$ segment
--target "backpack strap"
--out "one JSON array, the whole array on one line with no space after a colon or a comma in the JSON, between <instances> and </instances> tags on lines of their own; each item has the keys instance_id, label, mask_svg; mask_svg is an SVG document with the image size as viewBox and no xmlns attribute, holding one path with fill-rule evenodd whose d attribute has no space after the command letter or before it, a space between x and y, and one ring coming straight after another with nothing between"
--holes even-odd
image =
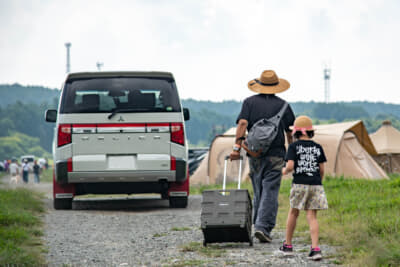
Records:
<instances>
[{"instance_id":1,"label":"backpack strap","mask_svg":"<svg viewBox=\"0 0 400 267\"><path fill-rule=\"evenodd\" d=\"M283 106L279 112L278 112L277 116L279 116L279 118L282 118L284 114L285 110L286 111L288 105L289 104L285 101Z\"/></svg>"},{"instance_id":2,"label":"backpack strap","mask_svg":"<svg viewBox=\"0 0 400 267\"><path fill-rule=\"evenodd\" d=\"M285 111L286 111L288 104L285 100L284 103L284 104L280 110L276 115L271 118L271 119L277 117L279 120L280 121L283 116Z\"/></svg>"}]
</instances>

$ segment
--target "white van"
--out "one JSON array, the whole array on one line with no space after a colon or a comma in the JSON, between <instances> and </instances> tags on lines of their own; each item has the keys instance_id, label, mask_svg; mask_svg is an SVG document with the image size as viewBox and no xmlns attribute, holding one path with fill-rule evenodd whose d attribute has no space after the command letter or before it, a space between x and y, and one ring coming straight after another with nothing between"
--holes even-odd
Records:
<instances>
[{"instance_id":1,"label":"white van","mask_svg":"<svg viewBox=\"0 0 400 267\"><path fill-rule=\"evenodd\" d=\"M24 155L20 157L20 161L22 165L25 161L29 164L28 165L30 170L33 170L34 163L35 157L34 155Z\"/></svg>"},{"instance_id":2,"label":"white van","mask_svg":"<svg viewBox=\"0 0 400 267\"><path fill-rule=\"evenodd\" d=\"M187 206L189 191L188 166L188 152L184 121L189 119L189 109L182 109L173 74L166 72L93 72L89 73L72 73L68 75L62 89L58 110L47 110L45 115L48 122L56 122L53 151L55 169L53 193L55 209L71 209L73 196L87 194L113 194L158 193L165 199L169 199L170 207L183 208Z\"/></svg>"}]
</instances>

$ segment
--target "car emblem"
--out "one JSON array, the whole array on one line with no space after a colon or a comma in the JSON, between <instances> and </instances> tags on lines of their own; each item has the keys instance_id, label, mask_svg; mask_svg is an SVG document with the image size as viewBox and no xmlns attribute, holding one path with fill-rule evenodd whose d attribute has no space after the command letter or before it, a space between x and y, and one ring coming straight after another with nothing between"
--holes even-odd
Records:
<instances>
[{"instance_id":1,"label":"car emblem","mask_svg":"<svg viewBox=\"0 0 400 267\"><path fill-rule=\"evenodd\" d=\"M119 117L118 121L124 121L123 117L121 115L120 118Z\"/></svg>"}]
</instances>

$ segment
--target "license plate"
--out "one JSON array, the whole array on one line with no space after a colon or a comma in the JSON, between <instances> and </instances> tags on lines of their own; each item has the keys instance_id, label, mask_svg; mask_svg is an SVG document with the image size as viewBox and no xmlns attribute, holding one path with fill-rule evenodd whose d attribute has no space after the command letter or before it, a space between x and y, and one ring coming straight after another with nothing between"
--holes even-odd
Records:
<instances>
[{"instance_id":1,"label":"license plate","mask_svg":"<svg viewBox=\"0 0 400 267\"><path fill-rule=\"evenodd\" d=\"M136 156L131 155L129 156L109 156L108 159L108 169L117 170L132 170L136 169Z\"/></svg>"}]
</instances>

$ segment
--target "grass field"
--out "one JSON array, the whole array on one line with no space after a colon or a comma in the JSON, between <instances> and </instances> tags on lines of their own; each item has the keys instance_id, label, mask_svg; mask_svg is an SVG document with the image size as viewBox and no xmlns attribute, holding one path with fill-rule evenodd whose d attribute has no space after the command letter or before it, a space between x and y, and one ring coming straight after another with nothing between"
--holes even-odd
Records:
<instances>
[{"instance_id":1,"label":"grass field","mask_svg":"<svg viewBox=\"0 0 400 267\"><path fill-rule=\"evenodd\" d=\"M321 211L318 216L320 227L320 243L338 246L338 263L357 266L400 266L400 176L392 175L390 179L376 181L356 179L334 178L325 178L324 185L330 208L326 211ZM0 266L10 264L34 266L45 263L42 255L43 247L39 238L42 234L39 216L44 210L40 194L24 189L10 190L0 189ZM279 199L280 203L277 222L277 227L284 231L289 204L290 180L282 181ZM306 242L310 243L308 228L303 212L298 221L295 237L303 237ZM202 190L221 188L216 186L191 186L191 194L201 194ZM50 182L52 178L52 169L42 172L42 181ZM243 183L242 188L247 188L252 195L251 182ZM236 183L228 184L228 188L236 188Z\"/></svg>"},{"instance_id":2,"label":"grass field","mask_svg":"<svg viewBox=\"0 0 400 267\"><path fill-rule=\"evenodd\" d=\"M44 169L40 175L40 180L41 182L52 183L53 181L53 170L50 166L49 169Z\"/></svg>"},{"instance_id":3,"label":"grass field","mask_svg":"<svg viewBox=\"0 0 400 267\"><path fill-rule=\"evenodd\" d=\"M42 224L39 217L44 211L43 202L41 201L42 195L29 190L20 188L22 189L0 189L0 266L39 266L45 263L42 256L43 248L40 237L43 235L41 228Z\"/></svg>"},{"instance_id":4,"label":"grass field","mask_svg":"<svg viewBox=\"0 0 400 267\"><path fill-rule=\"evenodd\" d=\"M400 266L400 176L391 176L391 180L384 180L374 181L361 179L329 178L324 179L324 186L328 199L329 207L328 211L321 211L318 216L320 227L320 243L338 246L338 263L359 266ZM277 222L278 228L284 230L289 206L289 196L291 184L291 179L282 181L279 199L279 209ZM310 243L306 219L303 211L299 218L296 230L295 237L304 237L306 242ZM192 187L191 192L195 194L205 189L214 189L220 187L210 186ZM244 183L242 187L251 189L251 183ZM228 188L235 188L237 184L229 184Z\"/></svg>"}]
</instances>

